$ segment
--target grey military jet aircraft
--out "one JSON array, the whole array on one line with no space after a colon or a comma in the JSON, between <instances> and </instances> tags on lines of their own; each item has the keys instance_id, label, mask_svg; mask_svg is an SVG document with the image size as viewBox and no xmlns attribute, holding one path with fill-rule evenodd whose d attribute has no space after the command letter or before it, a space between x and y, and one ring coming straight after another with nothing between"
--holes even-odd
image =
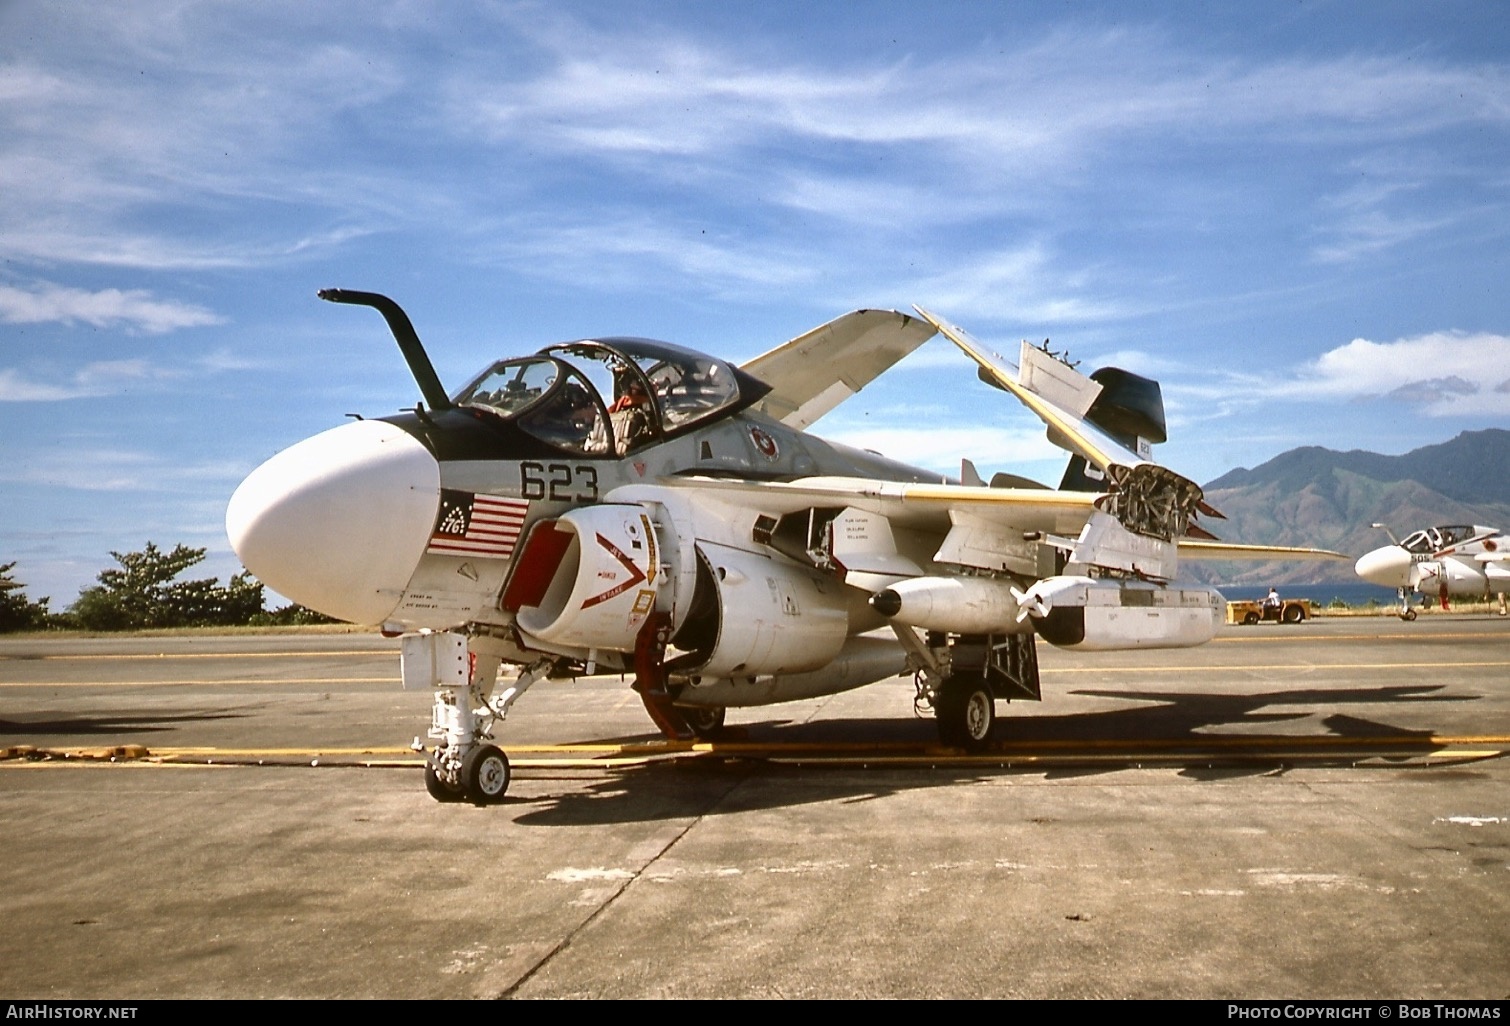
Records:
<instances>
[{"instance_id":1,"label":"grey military jet aircraft","mask_svg":"<svg viewBox=\"0 0 1510 1026\"><path fill-rule=\"evenodd\" d=\"M929 312L854 311L741 366L651 339L606 337L552 345L533 355L497 361L452 394L443 388L407 316L394 301L378 294L326 289L322 299L373 307L386 318L424 398L412 411L345 424L294 445L258 467L234 493L227 512L228 537L246 567L271 588L315 610L401 636L404 685L434 688L425 783L436 800L490 803L504 796L511 771L492 731L532 683L608 671L628 674L657 727L671 738L716 737L727 710L834 693L898 675L914 675L917 708L933 710L943 744L977 751L989 745L998 701L1040 698L1036 638L1070 650L1194 646L1211 639L1223 619L1222 597L1212 588L1174 582L1180 558L1335 558L1319 550L1220 544L1196 520L1214 514L1196 484L1148 459L1166 432L1158 383L1111 367L1086 377L1044 348L1023 344L1018 366ZM1073 458L1059 490L1003 474L987 485L966 462L962 483L805 433L804 429L939 331L979 364L978 375L1027 404Z\"/></svg>"},{"instance_id":2,"label":"grey military jet aircraft","mask_svg":"<svg viewBox=\"0 0 1510 1026\"><path fill-rule=\"evenodd\" d=\"M1507 595L1510 591L1510 544L1499 530L1481 525L1443 525L1419 529L1398 542L1383 524L1371 525L1388 533L1392 543L1367 552L1355 564L1356 573L1366 581L1396 589L1400 599L1400 618L1413 621L1418 616L1410 601L1413 592L1419 594L1428 606L1434 597L1446 611L1451 597L1487 600L1497 595L1500 615L1507 615Z\"/></svg>"}]
</instances>

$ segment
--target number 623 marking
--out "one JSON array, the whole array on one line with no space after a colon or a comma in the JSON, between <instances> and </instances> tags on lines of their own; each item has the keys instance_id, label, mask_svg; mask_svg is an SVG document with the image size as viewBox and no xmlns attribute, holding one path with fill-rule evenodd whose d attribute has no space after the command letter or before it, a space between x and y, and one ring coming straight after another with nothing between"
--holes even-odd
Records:
<instances>
[{"instance_id":1,"label":"number 623 marking","mask_svg":"<svg viewBox=\"0 0 1510 1026\"><path fill-rule=\"evenodd\" d=\"M591 465L543 464L531 461L520 463L520 484L521 496L526 499L547 499L558 502L596 502L599 497L597 469Z\"/></svg>"}]
</instances>

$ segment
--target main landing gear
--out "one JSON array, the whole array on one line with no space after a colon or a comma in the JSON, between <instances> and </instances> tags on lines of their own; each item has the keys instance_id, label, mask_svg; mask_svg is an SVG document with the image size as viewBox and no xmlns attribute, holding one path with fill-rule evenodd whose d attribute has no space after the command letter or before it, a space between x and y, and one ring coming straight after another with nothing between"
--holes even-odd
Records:
<instances>
[{"instance_id":1,"label":"main landing gear","mask_svg":"<svg viewBox=\"0 0 1510 1026\"><path fill-rule=\"evenodd\" d=\"M664 736L672 740L715 740L723 733L726 711L724 707L683 705L676 702L678 691L669 684L665 663L665 655L671 632L671 616L663 611L650 614L637 636L633 659L635 678L631 686L640 696L645 708Z\"/></svg>"},{"instance_id":2,"label":"main landing gear","mask_svg":"<svg viewBox=\"0 0 1510 1026\"><path fill-rule=\"evenodd\" d=\"M941 744L975 754L989 749L996 720L995 700L1039 700L1040 692L1035 635L1029 632L1001 635L948 635L941 632L928 632L925 643L912 628L895 624L894 631L908 651L917 682L916 708L932 708L936 719Z\"/></svg>"},{"instance_id":3,"label":"main landing gear","mask_svg":"<svg viewBox=\"0 0 1510 1026\"><path fill-rule=\"evenodd\" d=\"M983 751L989 744L995 721L995 699L983 676L967 672L950 675L936 691L934 700L940 740L944 745L961 748L971 752Z\"/></svg>"}]
</instances>

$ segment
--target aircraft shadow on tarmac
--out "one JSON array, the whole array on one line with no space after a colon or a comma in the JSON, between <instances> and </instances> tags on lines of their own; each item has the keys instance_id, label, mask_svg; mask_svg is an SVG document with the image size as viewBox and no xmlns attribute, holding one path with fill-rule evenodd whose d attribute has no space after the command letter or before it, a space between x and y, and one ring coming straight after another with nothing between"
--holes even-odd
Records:
<instances>
[{"instance_id":1,"label":"aircraft shadow on tarmac","mask_svg":"<svg viewBox=\"0 0 1510 1026\"><path fill-rule=\"evenodd\" d=\"M1183 691L1113 690L1076 689L1065 694L1139 704L1107 709L1044 714L1012 715L1015 707L999 701L995 738L997 747L1042 741L1106 742L1200 740L1229 736L1260 742L1315 735L1304 730L1288 734L1220 733L1220 728L1292 722L1315 716L1315 710L1350 705L1413 705L1478 701L1477 696L1446 694L1444 686L1427 684L1363 688L1299 688L1243 694ZM750 741L918 743L933 740L933 724L929 718L906 719L832 720L817 719L804 723L776 721L745 725ZM1438 731L1431 727L1410 728L1333 714L1321 721L1335 737L1429 737Z\"/></svg>"},{"instance_id":2,"label":"aircraft shadow on tarmac","mask_svg":"<svg viewBox=\"0 0 1510 1026\"><path fill-rule=\"evenodd\" d=\"M1216 736L1202 729L1295 721L1315 715L1310 710L1263 711L1271 707L1332 707L1350 705L1409 705L1479 701L1476 696L1446 694L1443 684L1348 688L1299 688L1243 694L1170 691L1076 689L1068 694L1141 702L1141 706L1078 714L1023 718L1009 722L1008 735L1020 740L1078 739L1082 740L1175 739L1207 739ZM1335 737L1377 737L1382 735L1427 738L1438 732L1433 728L1407 728L1334 714L1322 720ZM1243 739L1282 740L1295 735L1255 735L1244 732Z\"/></svg>"},{"instance_id":3,"label":"aircraft shadow on tarmac","mask_svg":"<svg viewBox=\"0 0 1510 1026\"><path fill-rule=\"evenodd\" d=\"M864 801L925 788L950 787L1008 773L1033 773L1048 779L1116 773L1140 758L1136 753L1096 764L1074 762L1072 753L1063 763L987 766L940 763L853 772L854 755L848 771L715 756L638 766L582 789L535 799L507 799L504 806L534 806L515 817L520 824L550 826L604 824L735 813L832 801ZM1136 701L1139 706L1087 712L1012 717L1009 712L998 722L993 755L1010 757L1014 748L1040 742L1084 742L1088 753L1097 743L1248 741L1257 749L1319 738L1365 741L1385 737L1428 741L1437 731L1432 728L1409 728L1334 712L1320 720L1328 733L1229 732L1210 728L1293 722L1316 715L1304 708L1263 712L1268 706L1331 709L1349 703L1362 705L1476 702L1475 696L1445 694L1441 685L1409 685L1377 688L1304 688L1239 695L1166 691L1074 691L1069 694ZM928 745L935 739L930 719L848 719L792 721L771 720L734 727L734 738L742 741L820 744ZM1149 750L1141 758L1178 766L1182 776L1204 781L1273 773L1280 762L1295 762L1295 754L1246 760ZM1357 755L1321 749L1304 757L1308 765L1353 766ZM779 775L792 786L751 788L739 786L753 777ZM617 739L625 743L653 740L648 736Z\"/></svg>"},{"instance_id":4,"label":"aircraft shadow on tarmac","mask_svg":"<svg viewBox=\"0 0 1510 1026\"><path fill-rule=\"evenodd\" d=\"M38 718L29 718L22 720L0 719L0 739L10 736L92 737L101 735L148 734L178 730L183 725L245 718L252 714L221 709L212 711L188 711L172 714L79 716L38 714Z\"/></svg>"},{"instance_id":5,"label":"aircraft shadow on tarmac","mask_svg":"<svg viewBox=\"0 0 1510 1026\"><path fill-rule=\"evenodd\" d=\"M506 797L502 809L528 807L514 818L521 826L591 826L709 816L719 816L836 801L850 802L874 800L895 794L927 788L951 787L995 775L996 771L944 766L931 771L910 768L878 773L837 773L808 766L777 766L749 760L699 759L641 765L572 792L527 799ZM771 779L774 775L787 781L782 787L740 787L752 778Z\"/></svg>"}]
</instances>

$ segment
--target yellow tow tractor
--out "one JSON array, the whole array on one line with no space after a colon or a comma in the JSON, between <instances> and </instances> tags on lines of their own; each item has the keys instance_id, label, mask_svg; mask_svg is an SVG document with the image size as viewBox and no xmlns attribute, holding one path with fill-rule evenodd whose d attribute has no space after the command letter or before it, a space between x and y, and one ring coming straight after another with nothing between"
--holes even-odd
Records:
<instances>
[{"instance_id":1,"label":"yellow tow tractor","mask_svg":"<svg viewBox=\"0 0 1510 1026\"><path fill-rule=\"evenodd\" d=\"M1300 623L1312 617L1312 604L1310 599L1284 599L1277 605L1260 600L1227 601L1226 622L1230 625L1253 625L1265 620L1290 624Z\"/></svg>"}]
</instances>

